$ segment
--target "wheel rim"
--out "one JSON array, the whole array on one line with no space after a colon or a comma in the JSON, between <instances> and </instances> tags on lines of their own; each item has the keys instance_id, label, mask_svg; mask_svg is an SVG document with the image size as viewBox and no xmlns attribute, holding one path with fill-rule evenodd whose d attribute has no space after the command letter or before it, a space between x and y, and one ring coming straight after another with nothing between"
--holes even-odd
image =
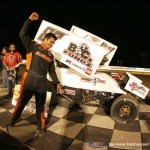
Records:
<instances>
[{"instance_id":1,"label":"wheel rim","mask_svg":"<svg viewBox=\"0 0 150 150\"><path fill-rule=\"evenodd\" d=\"M126 119L132 116L133 114L134 105L133 105L130 103L126 103L122 104L119 106L117 110L118 110L117 113L120 118L125 119Z\"/></svg>"},{"instance_id":2,"label":"wheel rim","mask_svg":"<svg viewBox=\"0 0 150 150\"><path fill-rule=\"evenodd\" d=\"M131 106L130 108L128 105L123 105L119 108L121 109L119 110L121 115L123 116L124 114L126 116L130 114L131 110Z\"/></svg>"}]
</instances>

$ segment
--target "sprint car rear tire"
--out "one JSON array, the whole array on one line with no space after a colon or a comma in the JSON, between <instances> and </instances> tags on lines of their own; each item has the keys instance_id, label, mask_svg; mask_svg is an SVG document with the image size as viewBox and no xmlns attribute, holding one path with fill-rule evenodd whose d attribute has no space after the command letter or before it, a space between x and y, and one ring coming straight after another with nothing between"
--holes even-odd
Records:
<instances>
[{"instance_id":1,"label":"sprint car rear tire","mask_svg":"<svg viewBox=\"0 0 150 150\"><path fill-rule=\"evenodd\" d=\"M134 120L137 116L139 112L139 103L138 101L134 96L130 95L122 95L118 97L117 97L112 104L110 112L111 112L111 116L113 120L119 123L125 124L130 122Z\"/></svg>"}]
</instances>

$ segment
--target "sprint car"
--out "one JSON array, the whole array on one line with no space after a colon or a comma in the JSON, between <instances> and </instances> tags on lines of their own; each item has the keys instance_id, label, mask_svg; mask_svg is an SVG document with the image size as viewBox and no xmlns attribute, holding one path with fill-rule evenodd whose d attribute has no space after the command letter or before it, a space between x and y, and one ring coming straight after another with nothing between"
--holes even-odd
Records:
<instances>
[{"instance_id":1,"label":"sprint car","mask_svg":"<svg viewBox=\"0 0 150 150\"><path fill-rule=\"evenodd\" d=\"M86 78L77 72L73 69L70 68L64 64L56 60L56 71L59 79L61 83L62 87L61 95L68 99L73 101L76 103L80 104L80 103L89 105L91 101L95 101L98 105L100 107L102 107L113 120L119 123L125 124L130 122L134 120L138 115L139 111L139 101L144 100L149 90L148 88L143 85L141 80L128 72L127 72L121 76L121 79L119 75L118 81L116 76L103 72L96 72L92 78ZM47 76L48 80L52 80L51 79L49 75Z\"/></svg>"}]
</instances>

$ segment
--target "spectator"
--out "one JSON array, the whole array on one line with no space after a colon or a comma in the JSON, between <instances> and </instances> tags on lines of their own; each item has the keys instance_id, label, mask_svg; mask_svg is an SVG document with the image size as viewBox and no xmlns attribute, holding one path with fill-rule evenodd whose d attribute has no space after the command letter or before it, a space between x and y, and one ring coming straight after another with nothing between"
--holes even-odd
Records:
<instances>
[{"instance_id":1,"label":"spectator","mask_svg":"<svg viewBox=\"0 0 150 150\"><path fill-rule=\"evenodd\" d=\"M6 67L2 64L2 72L3 85L0 87L8 87L8 79ZM3 47L1 57L0 55L1 63L3 63L2 62L4 58L4 57L8 51L8 48L7 47Z\"/></svg>"},{"instance_id":2,"label":"spectator","mask_svg":"<svg viewBox=\"0 0 150 150\"><path fill-rule=\"evenodd\" d=\"M15 84L16 82L17 84L18 78L18 73L19 67L16 67L16 65L22 62L22 57L20 53L16 51L16 45L13 43L11 43L9 47L9 53L6 53L5 57L4 55L3 63L6 68L8 76L8 91L9 89L8 97L12 97L13 95L13 88ZM11 78L9 78L11 73L12 73L13 70L15 72L15 76L11 76Z\"/></svg>"}]
</instances>

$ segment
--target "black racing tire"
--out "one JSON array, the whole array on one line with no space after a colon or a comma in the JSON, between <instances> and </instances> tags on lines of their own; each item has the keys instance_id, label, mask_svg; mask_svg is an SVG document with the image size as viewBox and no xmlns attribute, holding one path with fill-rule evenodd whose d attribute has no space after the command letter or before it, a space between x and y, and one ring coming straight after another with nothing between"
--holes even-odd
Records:
<instances>
[{"instance_id":1,"label":"black racing tire","mask_svg":"<svg viewBox=\"0 0 150 150\"><path fill-rule=\"evenodd\" d=\"M112 119L116 122L123 124L124 124L128 123L132 121L138 116L139 110L139 103L138 101L134 96L130 95L122 95L118 97L113 101L110 112L111 114Z\"/></svg>"}]
</instances>

